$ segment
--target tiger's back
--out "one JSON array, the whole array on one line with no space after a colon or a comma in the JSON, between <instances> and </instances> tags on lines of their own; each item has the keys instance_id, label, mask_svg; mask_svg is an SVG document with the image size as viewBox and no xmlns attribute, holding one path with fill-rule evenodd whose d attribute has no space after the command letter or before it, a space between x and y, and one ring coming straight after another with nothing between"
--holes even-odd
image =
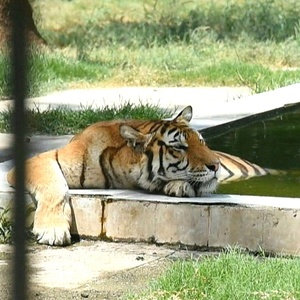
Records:
<instances>
[{"instance_id":1,"label":"tiger's back","mask_svg":"<svg viewBox=\"0 0 300 300\"><path fill-rule=\"evenodd\" d=\"M173 180L182 180L187 181L187 176L193 177L188 172L190 166L200 172L205 165L218 169L219 160L213 152L208 149L200 135L188 126L186 120L178 122L162 120L154 121L145 121L131 120L126 122L122 121L101 122L94 124L73 138L69 145L57 151L57 159L60 166L70 188L108 188L143 189L150 191L161 192L166 182ZM186 193L180 192L171 195L178 196L193 196L198 194L191 191ZM209 190L203 192L206 193L214 191L216 184ZM76 155L72 154L76 148Z\"/></svg>"}]
</instances>

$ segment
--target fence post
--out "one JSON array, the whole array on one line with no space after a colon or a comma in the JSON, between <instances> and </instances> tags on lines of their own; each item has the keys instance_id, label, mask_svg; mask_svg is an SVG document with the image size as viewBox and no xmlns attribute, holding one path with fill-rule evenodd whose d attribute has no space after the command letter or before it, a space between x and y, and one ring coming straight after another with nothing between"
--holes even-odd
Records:
<instances>
[{"instance_id":1,"label":"fence post","mask_svg":"<svg viewBox=\"0 0 300 300\"><path fill-rule=\"evenodd\" d=\"M11 14L12 33L11 46L11 82L12 94L14 101L13 128L14 132L14 156L16 172L16 186L14 204L14 228L13 232L14 250L12 293L13 299L23 300L27 299L26 260L26 253L25 218L25 190L24 186L25 168L24 163L26 155L25 135L26 133L25 106L25 100L27 87L26 72L27 55L26 54L26 34L25 30L26 20L26 14L24 14L25 0L10 0L11 8L10 10Z\"/></svg>"}]
</instances>

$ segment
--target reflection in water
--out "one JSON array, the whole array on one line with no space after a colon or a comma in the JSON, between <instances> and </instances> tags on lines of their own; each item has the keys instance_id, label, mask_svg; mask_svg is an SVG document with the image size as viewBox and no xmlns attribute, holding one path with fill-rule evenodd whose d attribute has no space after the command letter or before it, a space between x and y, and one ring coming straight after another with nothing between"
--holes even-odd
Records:
<instances>
[{"instance_id":1,"label":"reflection in water","mask_svg":"<svg viewBox=\"0 0 300 300\"><path fill-rule=\"evenodd\" d=\"M215 138L205 137L210 148L239 156L257 164L263 167L278 169L287 171L287 175L273 176L266 176L222 185L219 189L219 193L233 194L277 196L300 197L300 109L292 113L284 114L275 118L250 124L249 126L233 130Z\"/></svg>"}]
</instances>

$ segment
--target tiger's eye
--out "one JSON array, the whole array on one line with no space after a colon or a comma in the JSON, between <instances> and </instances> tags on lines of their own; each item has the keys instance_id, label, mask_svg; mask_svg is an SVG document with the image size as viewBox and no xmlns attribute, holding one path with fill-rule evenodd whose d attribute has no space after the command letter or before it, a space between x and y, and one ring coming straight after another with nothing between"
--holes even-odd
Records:
<instances>
[{"instance_id":1,"label":"tiger's eye","mask_svg":"<svg viewBox=\"0 0 300 300\"><path fill-rule=\"evenodd\" d=\"M188 146L184 145L177 145L173 147L175 150L186 151L188 148Z\"/></svg>"}]
</instances>

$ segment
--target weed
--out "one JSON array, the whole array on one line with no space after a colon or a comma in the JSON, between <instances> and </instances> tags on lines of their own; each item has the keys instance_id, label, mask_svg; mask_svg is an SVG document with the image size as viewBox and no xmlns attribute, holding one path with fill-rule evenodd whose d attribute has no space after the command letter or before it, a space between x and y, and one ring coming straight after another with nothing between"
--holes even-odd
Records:
<instances>
[{"instance_id":1,"label":"weed","mask_svg":"<svg viewBox=\"0 0 300 300\"><path fill-rule=\"evenodd\" d=\"M12 239L12 231L13 225L12 227L11 213L11 209L7 208L5 209L0 209L0 243L11 243Z\"/></svg>"},{"instance_id":2,"label":"weed","mask_svg":"<svg viewBox=\"0 0 300 300\"><path fill-rule=\"evenodd\" d=\"M14 226L12 208L8 207L4 209L0 207L0 244L2 243L7 244L11 244L13 241L13 234ZM31 231L32 227L32 224L26 225L26 228L24 229L27 241L32 242L34 241L34 237ZM32 206L28 206L26 209L25 214L27 220L35 210L36 209Z\"/></svg>"}]
</instances>

